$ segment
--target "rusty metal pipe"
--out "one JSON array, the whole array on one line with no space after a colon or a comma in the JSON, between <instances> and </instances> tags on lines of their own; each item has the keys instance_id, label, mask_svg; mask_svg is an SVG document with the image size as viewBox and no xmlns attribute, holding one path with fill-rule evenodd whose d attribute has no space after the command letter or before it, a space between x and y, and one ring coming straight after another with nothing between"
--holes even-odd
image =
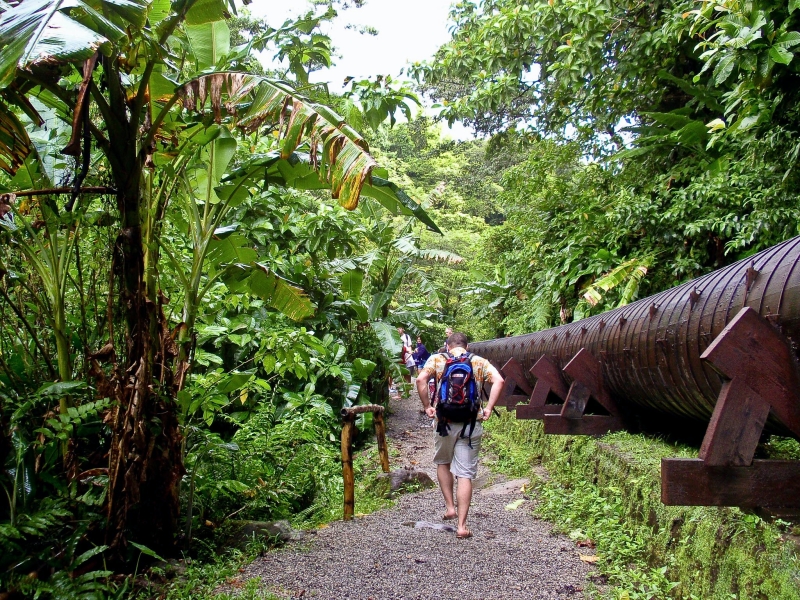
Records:
<instances>
[{"instance_id":1,"label":"rusty metal pipe","mask_svg":"<svg viewBox=\"0 0 800 600\"><path fill-rule=\"evenodd\" d=\"M796 357L800 330L800 237L796 237L724 268L655 295L607 312L562 326L525 335L471 343L470 350L501 366L512 357L516 358L527 372L542 355L550 355L562 369L581 348L587 348L602 364L605 383L621 407L634 411L638 407L682 417L706 421L710 418L723 381L722 377L699 357L741 308L748 306L776 325L791 342ZM772 419L768 430L786 432Z\"/></svg>"}]
</instances>

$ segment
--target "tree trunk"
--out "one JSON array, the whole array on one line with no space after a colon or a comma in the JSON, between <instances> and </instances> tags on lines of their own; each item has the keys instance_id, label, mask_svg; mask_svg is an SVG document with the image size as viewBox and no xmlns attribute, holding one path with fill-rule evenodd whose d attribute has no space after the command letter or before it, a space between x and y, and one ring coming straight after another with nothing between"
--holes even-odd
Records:
<instances>
[{"instance_id":1,"label":"tree trunk","mask_svg":"<svg viewBox=\"0 0 800 600\"><path fill-rule=\"evenodd\" d=\"M181 442L171 374L166 353L171 342L162 311L162 302L152 284L149 290L145 276L144 251L142 232L142 215L146 208L141 187L143 163L137 157L124 183L118 187L118 206L123 224L115 245L115 278L119 283L119 304L123 309L125 321L126 361L117 375L118 403L112 425L112 444L109 458L108 543L121 556L128 537L161 553L168 553L173 549L179 514L179 483L184 471L181 459Z\"/></svg>"}]
</instances>

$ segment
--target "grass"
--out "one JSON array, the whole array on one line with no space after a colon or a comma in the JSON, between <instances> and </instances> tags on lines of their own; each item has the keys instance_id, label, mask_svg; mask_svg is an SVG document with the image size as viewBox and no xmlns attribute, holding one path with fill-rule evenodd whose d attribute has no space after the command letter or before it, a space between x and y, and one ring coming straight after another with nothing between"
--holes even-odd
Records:
<instances>
[{"instance_id":1,"label":"grass","mask_svg":"<svg viewBox=\"0 0 800 600\"><path fill-rule=\"evenodd\" d=\"M791 525L781 521L770 522L735 508L695 507L667 507L660 503L660 461L662 457L695 457L696 449L641 435L618 433L595 439L583 437L543 435L541 422L515 420L513 413L503 413L500 419L488 422L487 446L497 457L491 468L514 477L536 477L534 467L540 464L546 468L550 479L537 481L537 514L555 523L557 529L576 539L590 538L597 546L598 567L611 583L605 597L627 600L669 598L684 600L800 599L800 564L797 547L786 539ZM791 457L799 448L794 440L773 439L761 452L774 456Z\"/></svg>"}]
</instances>

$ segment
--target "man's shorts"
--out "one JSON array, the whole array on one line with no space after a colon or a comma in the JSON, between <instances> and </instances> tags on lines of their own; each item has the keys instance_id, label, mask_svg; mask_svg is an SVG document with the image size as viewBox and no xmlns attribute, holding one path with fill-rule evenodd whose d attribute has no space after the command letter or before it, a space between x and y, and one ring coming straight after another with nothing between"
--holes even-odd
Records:
<instances>
[{"instance_id":1,"label":"man's shorts","mask_svg":"<svg viewBox=\"0 0 800 600\"><path fill-rule=\"evenodd\" d=\"M434 423L435 446L434 451L434 464L450 464L450 471L456 477L461 477L474 480L477 475L478 457L482 437L483 429L481 422L476 422L471 438L471 449L470 444L470 438L466 435L470 432L468 423L464 438L460 437L464 423L450 423L448 435L443 437L435 431L437 423Z\"/></svg>"}]
</instances>

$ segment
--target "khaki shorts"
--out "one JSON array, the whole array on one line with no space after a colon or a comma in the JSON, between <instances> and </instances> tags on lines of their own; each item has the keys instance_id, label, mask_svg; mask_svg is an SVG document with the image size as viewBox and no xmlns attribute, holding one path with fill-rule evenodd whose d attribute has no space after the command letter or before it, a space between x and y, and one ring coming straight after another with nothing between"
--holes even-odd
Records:
<instances>
[{"instance_id":1,"label":"khaki shorts","mask_svg":"<svg viewBox=\"0 0 800 600\"><path fill-rule=\"evenodd\" d=\"M450 471L456 477L461 477L469 479L475 479L477 475L478 455L481 443L483 428L481 422L476 422L471 438L472 449L469 445L471 440L467 436L469 429L468 423L464 438L460 437L464 423L450 423L448 435L443 437L436 432L436 422L434 422L435 445L434 450L434 464L450 464Z\"/></svg>"}]
</instances>

